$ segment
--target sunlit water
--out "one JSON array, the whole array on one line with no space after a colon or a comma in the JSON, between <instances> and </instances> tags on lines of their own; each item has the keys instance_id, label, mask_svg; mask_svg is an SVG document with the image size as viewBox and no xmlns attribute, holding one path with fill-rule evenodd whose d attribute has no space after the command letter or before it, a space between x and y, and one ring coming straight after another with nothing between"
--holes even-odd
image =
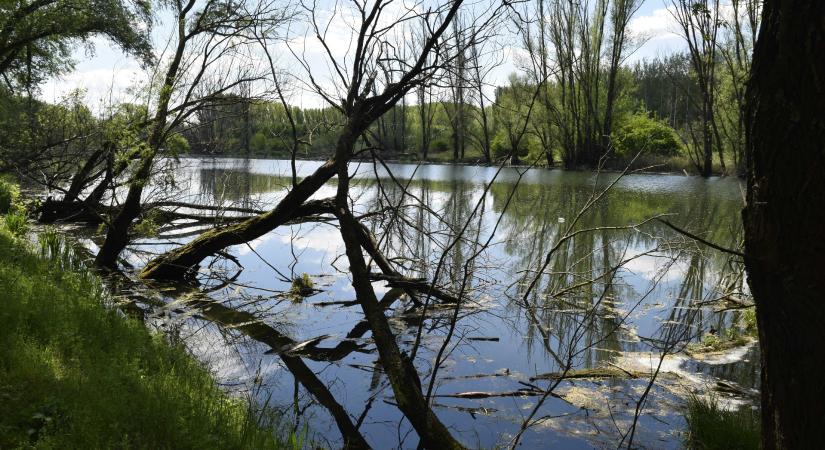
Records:
<instances>
[{"instance_id":1,"label":"sunlit water","mask_svg":"<svg viewBox=\"0 0 825 450\"><path fill-rule=\"evenodd\" d=\"M438 283L459 290L464 273L469 273L468 299L435 382L433 409L467 446L489 448L508 444L540 397L510 396L466 400L443 396L471 391L496 393L551 386L548 380L529 381L536 374L560 371L570 362L573 369L608 367L623 353L656 351L661 342L676 337L694 342L710 331L723 336L736 328L737 313L719 313L692 306L728 293L746 291L737 264L724 254L696 245L651 217L667 214L666 219L723 246L735 247L741 235L739 214L742 203L738 180L659 175L626 175L576 221L574 230L594 229L576 235L557 247L528 296L523 292L588 200L616 178L618 174L458 166L389 164L389 171L367 164L353 165L355 212L364 213L400 203L417 206L404 209L404 222L388 218L367 221L386 253L407 267L406 275L431 279L440 263ZM292 355L288 365L278 354L286 343L327 336L317 347L336 348L363 318L359 305L327 304L355 300L338 231L333 222L284 226L250 243L228 249L242 267L225 258L205 261L201 271L201 291L224 306L252 313L271 329L269 339L256 340L220 323L228 320L202 313L176 298L165 298L172 306L152 308L151 323L170 331L216 371L221 382L240 390L251 390L260 403L282 410L299 431L309 428L309 438L329 447L341 446L341 435L327 408L330 401L342 406L373 448L416 447L417 437L394 404L392 391L376 364L377 354L366 333L356 336L333 357L316 354ZM540 420L525 432L521 446L568 448L616 447L628 430L647 379L562 382L533 417ZM287 160L184 159L175 172L174 183L155 187L151 195L192 202L270 209L291 185ZM422 340L415 361L425 387L430 381L434 359L445 338L451 308L436 308L422 325L409 301L397 301L388 313L402 349L410 351L421 324ZM656 386L645 403L633 443L646 448L679 448L683 400L671 390ZM192 239L196 229L161 227L159 237L143 239L129 249L128 261L139 268L154 254ZM754 388L757 382L752 354L733 364L687 363L686 369ZM291 289L289 279L307 273L321 292L301 300L282 293ZM467 264L479 248L464 240L443 253L452 232L467 225L466 235L490 244ZM306 387L320 381L332 396L322 401ZM299 176L310 174L320 163L298 162ZM333 179L314 198L333 197L336 188ZM388 290L381 281L374 283L379 298ZM308 379L301 369L304 364L315 374Z\"/></svg>"}]
</instances>

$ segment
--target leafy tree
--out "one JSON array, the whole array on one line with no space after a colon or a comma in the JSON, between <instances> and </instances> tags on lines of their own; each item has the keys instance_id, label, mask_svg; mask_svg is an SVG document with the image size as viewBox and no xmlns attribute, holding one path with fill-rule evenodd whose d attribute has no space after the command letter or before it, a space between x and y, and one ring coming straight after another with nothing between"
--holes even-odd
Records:
<instances>
[{"instance_id":1,"label":"leafy tree","mask_svg":"<svg viewBox=\"0 0 825 450\"><path fill-rule=\"evenodd\" d=\"M691 75L690 61L687 55L680 52L669 56L637 62L632 68L636 91L635 95L645 108L656 116L667 122L669 126L675 129L682 129L691 123L699 119L700 115L697 105L700 101L695 79Z\"/></svg>"},{"instance_id":2,"label":"leafy tree","mask_svg":"<svg viewBox=\"0 0 825 450\"><path fill-rule=\"evenodd\" d=\"M519 158L527 155L529 151L527 131L535 104L537 89L543 88L532 84L526 79L522 79L515 75L510 75L510 86L496 88L496 100L493 107L496 130L496 135L492 141L493 153L497 158L505 156L510 158L512 164L520 164Z\"/></svg>"},{"instance_id":3,"label":"leafy tree","mask_svg":"<svg viewBox=\"0 0 825 450\"><path fill-rule=\"evenodd\" d=\"M32 0L28 1L0 0L0 75L8 87L13 89L20 86L35 86L47 77L66 71L72 67L71 52L77 43L91 44L90 38L94 35L106 36L125 51L147 61L151 60L151 44L149 38L151 23L151 4L145 0Z\"/></svg>"}]
</instances>

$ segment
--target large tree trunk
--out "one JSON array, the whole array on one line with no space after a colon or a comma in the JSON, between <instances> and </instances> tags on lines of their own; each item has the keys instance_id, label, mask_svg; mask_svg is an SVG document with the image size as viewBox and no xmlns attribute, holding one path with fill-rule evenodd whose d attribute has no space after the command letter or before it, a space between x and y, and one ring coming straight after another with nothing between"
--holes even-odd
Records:
<instances>
[{"instance_id":1,"label":"large tree trunk","mask_svg":"<svg viewBox=\"0 0 825 450\"><path fill-rule=\"evenodd\" d=\"M703 96L703 106L702 129L703 158L701 176L706 177L710 177L712 173L712 137L710 124L712 119L712 110L711 101L708 94L706 92Z\"/></svg>"},{"instance_id":2,"label":"large tree trunk","mask_svg":"<svg viewBox=\"0 0 825 450\"><path fill-rule=\"evenodd\" d=\"M825 1L765 0L762 26L755 50L751 81L748 86L747 162L748 166L748 203L743 213L746 241L746 264L750 286L756 302L762 360L762 432L764 449L789 449L820 448L825 437L825 383L821 372L825 358L825 205L825 88Z\"/></svg>"},{"instance_id":3,"label":"large tree trunk","mask_svg":"<svg viewBox=\"0 0 825 450\"><path fill-rule=\"evenodd\" d=\"M131 224L141 213L141 199L144 185L148 182L153 165L156 150L151 150L149 155L145 156L131 182L126 199L116 216L108 226L106 238L95 259L95 264L102 268L112 269L116 268L119 255L128 243L128 235Z\"/></svg>"},{"instance_id":4,"label":"large tree trunk","mask_svg":"<svg viewBox=\"0 0 825 450\"><path fill-rule=\"evenodd\" d=\"M69 189L64 197L64 201L72 202L78 200L79 196L87 185L94 180L90 179L93 171L103 155L108 150L104 145L101 148L92 153L74 176Z\"/></svg>"}]
</instances>

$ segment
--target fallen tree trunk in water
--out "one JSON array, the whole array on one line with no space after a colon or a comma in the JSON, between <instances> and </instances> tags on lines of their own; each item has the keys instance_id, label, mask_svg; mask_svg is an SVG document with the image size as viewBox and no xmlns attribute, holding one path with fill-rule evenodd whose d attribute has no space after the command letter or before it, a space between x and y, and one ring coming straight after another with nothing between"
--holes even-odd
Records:
<instances>
[{"instance_id":1,"label":"fallen tree trunk in water","mask_svg":"<svg viewBox=\"0 0 825 450\"><path fill-rule=\"evenodd\" d=\"M41 206L38 221L42 223L69 222L77 222L97 224L103 221L103 216L115 212L115 209L104 205L90 205L83 201L71 201L55 200L48 198Z\"/></svg>"},{"instance_id":2,"label":"fallen tree trunk in water","mask_svg":"<svg viewBox=\"0 0 825 450\"><path fill-rule=\"evenodd\" d=\"M447 398L470 399L481 399L499 397L512 397L535 396L543 395L547 392L539 389L523 388L512 391L495 392L477 391L473 391L450 394L441 394L432 396L435 398ZM558 397L558 395L551 393L552 396Z\"/></svg>"},{"instance_id":3,"label":"fallen tree trunk in water","mask_svg":"<svg viewBox=\"0 0 825 450\"><path fill-rule=\"evenodd\" d=\"M565 380L570 379L624 379L649 378L652 373L633 370L627 370L616 367L603 367L599 368L572 370L564 372L554 372L542 374L530 377L530 381L542 379L558 380L559 379Z\"/></svg>"},{"instance_id":4,"label":"fallen tree trunk in water","mask_svg":"<svg viewBox=\"0 0 825 450\"><path fill-rule=\"evenodd\" d=\"M328 200L306 201L325 183L336 174L336 159L329 159L310 176L305 178L281 200L273 210L229 227L208 231L189 243L154 259L147 264L140 274L140 278L151 279L176 280L184 279L204 259L227 247L242 244L260 237L297 216L319 214L331 211L332 205Z\"/></svg>"}]
</instances>

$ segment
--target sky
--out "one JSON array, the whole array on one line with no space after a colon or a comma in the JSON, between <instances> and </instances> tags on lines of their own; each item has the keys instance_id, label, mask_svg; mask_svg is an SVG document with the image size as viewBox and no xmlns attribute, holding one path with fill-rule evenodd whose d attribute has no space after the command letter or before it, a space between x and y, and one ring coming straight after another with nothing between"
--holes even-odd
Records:
<instances>
[{"instance_id":1,"label":"sky","mask_svg":"<svg viewBox=\"0 0 825 450\"><path fill-rule=\"evenodd\" d=\"M122 52L103 38L93 38L93 52L85 48L75 49L74 56L77 63L74 71L57 78L48 80L41 88L41 99L55 103L72 90L84 88L86 101L93 109L104 102L109 103L126 99L128 87L145 78L138 61ZM632 20L630 26L633 35L644 35L648 40L626 59L629 64L642 59L665 55L681 50L685 47L684 40L674 33L675 25L667 6L670 0L646 0ZM492 73L490 83L494 85L505 84L508 76L516 70L513 60L513 52L504 55L504 63ZM321 100L314 94L296 89L288 101L299 106L310 107L321 106ZM157 47L164 45L168 28L161 24L152 34Z\"/></svg>"}]
</instances>

